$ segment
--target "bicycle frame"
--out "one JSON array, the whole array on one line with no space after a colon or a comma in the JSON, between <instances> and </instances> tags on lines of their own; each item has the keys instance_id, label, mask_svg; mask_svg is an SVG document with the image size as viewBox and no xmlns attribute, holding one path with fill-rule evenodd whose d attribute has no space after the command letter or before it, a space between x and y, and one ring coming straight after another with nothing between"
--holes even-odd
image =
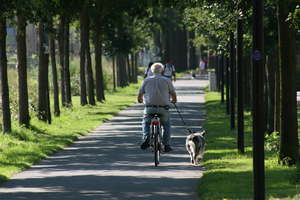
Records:
<instances>
[{"instance_id":1,"label":"bicycle frame","mask_svg":"<svg viewBox=\"0 0 300 200\"><path fill-rule=\"evenodd\" d=\"M161 128L160 119L158 115L156 113L153 118L151 120L151 145L153 149L154 153L154 156L155 166L158 166L159 162L160 153L161 149Z\"/></svg>"}]
</instances>

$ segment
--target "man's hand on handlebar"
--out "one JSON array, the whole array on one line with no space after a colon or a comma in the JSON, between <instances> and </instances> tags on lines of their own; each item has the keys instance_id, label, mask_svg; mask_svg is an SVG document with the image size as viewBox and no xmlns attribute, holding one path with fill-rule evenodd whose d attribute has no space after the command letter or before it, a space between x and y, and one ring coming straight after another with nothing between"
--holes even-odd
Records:
<instances>
[{"instance_id":1,"label":"man's hand on handlebar","mask_svg":"<svg viewBox=\"0 0 300 200\"><path fill-rule=\"evenodd\" d=\"M172 92L174 93L171 93L171 103L175 104L177 101L177 97L176 92Z\"/></svg>"}]
</instances>

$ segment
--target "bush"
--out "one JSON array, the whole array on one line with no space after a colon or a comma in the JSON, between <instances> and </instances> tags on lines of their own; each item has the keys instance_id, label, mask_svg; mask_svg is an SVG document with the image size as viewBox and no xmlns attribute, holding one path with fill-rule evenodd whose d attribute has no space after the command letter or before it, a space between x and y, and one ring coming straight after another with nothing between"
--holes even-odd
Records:
<instances>
[{"instance_id":1,"label":"bush","mask_svg":"<svg viewBox=\"0 0 300 200\"><path fill-rule=\"evenodd\" d=\"M111 74L108 72L104 72L104 89L109 90L109 89L113 89L113 79L112 74Z\"/></svg>"},{"instance_id":2,"label":"bush","mask_svg":"<svg viewBox=\"0 0 300 200\"><path fill-rule=\"evenodd\" d=\"M72 96L80 96L80 74L76 74L76 75L71 76L71 88Z\"/></svg>"},{"instance_id":3,"label":"bush","mask_svg":"<svg viewBox=\"0 0 300 200\"><path fill-rule=\"evenodd\" d=\"M277 153L279 152L280 144L280 137L279 132L274 132L270 134L265 136L265 149L268 151L272 152Z\"/></svg>"},{"instance_id":4,"label":"bush","mask_svg":"<svg viewBox=\"0 0 300 200\"><path fill-rule=\"evenodd\" d=\"M70 74L71 88L72 96L79 96L80 94L80 61L79 57L75 57L70 63Z\"/></svg>"}]
</instances>

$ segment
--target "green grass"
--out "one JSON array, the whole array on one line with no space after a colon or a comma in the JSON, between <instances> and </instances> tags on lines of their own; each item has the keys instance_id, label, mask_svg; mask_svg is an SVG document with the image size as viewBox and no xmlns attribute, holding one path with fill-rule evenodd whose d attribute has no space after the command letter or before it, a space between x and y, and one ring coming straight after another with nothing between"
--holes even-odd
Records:
<instances>
[{"instance_id":1,"label":"green grass","mask_svg":"<svg viewBox=\"0 0 300 200\"><path fill-rule=\"evenodd\" d=\"M132 84L131 86L124 88L118 88L115 93L106 94L106 101L103 103L99 103L95 106L80 106L80 101L79 97L73 97L73 107L70 109L62 109L61 116L53 118L53 123L49 125L38 120L34 116L31 122L31 128L29 129L18 127L16 120L13 123L13 132L9 134L0 134L0 183L5 181L11 177L14 174L25 169L44 158L48 155L61 149L65 146L76 140L78 136L83 135L94 129L120 111L130 105L136 102L136 95L139 84Z\"/></svg>"},{"instance_id":2,"label":"green grass","mask_svg":"<svg viewBox=\"0 0 300 200\"><path fill-rule=\"evenodd\" d=\"M203 163L205 168L204 176L200 181L198 188L200 199L205 200L242 200L253 199L253 185L252 162L252 139L251 120L250 113L245 113L245 155L237 154L237 145L236 140L237 130L230 130L230 125L229 116L225 115L226 105L220 103L220 97L218 93L209 92L206 96L206 106L207 118L204 127L207 131L207 141L206 150ZM287 167L278 164L276 153L266 152L265 156L266 190L266 199L300 199L300 194L299 175L295 167Z\"/></svg>"}]
</instances>

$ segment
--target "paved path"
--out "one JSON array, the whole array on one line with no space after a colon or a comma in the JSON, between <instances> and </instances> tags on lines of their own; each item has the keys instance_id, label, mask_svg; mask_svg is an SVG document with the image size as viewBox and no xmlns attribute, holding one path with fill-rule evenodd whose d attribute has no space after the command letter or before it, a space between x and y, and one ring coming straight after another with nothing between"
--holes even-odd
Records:
<instances>
[{"instance_id":1,"label":"paved path","mask_svg":"<svg viewBox=\"0 0 300 200\"><path fill-rule=\"evenodd\" d=\"M135 105L123 111L118 115L89 134L82 137L72 145L46 159L27 170L14 176L11 180L0 186L0 200L128 200L142 199L147 200L197 200L196 189L197 184L202 174L201 167L193 167L189 165L189 158L184 146L186 133L178 114L172 109L172 145L175 151L161 155L161 164L154 168L153 155L150 150L143 151L139 149L141 133L141 123L142 105ZM182 111L187 122L194 130L199 130L204 117L203 106L203 89L208 84L206 80L179 80L175 83L179 99L178 106Z\"/></svg>"}]
</instances>

